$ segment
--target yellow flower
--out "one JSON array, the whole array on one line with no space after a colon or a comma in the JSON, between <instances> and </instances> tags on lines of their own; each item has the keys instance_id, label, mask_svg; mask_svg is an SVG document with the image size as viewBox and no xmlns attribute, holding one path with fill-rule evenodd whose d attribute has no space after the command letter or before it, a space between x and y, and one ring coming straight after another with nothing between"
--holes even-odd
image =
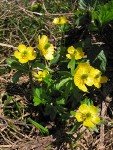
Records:
<instances>
[{"instance_id":1,"label":"yellow flower","mask_svg":"<svg viewBox=\"0 0 113 150\"><path fill-rule=\"evenodd\" d=\"M77 111L75 116L78 122L83 122L83 126L86 126L92 128L96 127L96 125L100 123L100 117L98 115L99 109L96 107L92 105L93 106L88 106L87 104L83 104L79 107L78 111Z\"/></svg>"},{"instance_id":2,"label":"yellow flower","mask_svg":"<svg viewBox=\"0 0 113 150\"><path fill-rule=\"evenodd\" d=\"M41 38L39 34L38 39L38 43L37 47L40 51L40 54L45 57L46 60L51 60L55 57L53 56L54 54L54 46L48 42L48 37L46 35L42 35Z\"/></svg>"},{"instance_id":3,"label":"yellow flower","mask_svg":"<svg viewBox=\"0 0 113 150\"><path fill-rule=\"evenodd\" d=\"M102 83L106 83L108 80L109 79L105 76L101 76L102 74L103 73L99 70L94 68L95 67L90 66L90 64L86 63L80 63L77 67L75 71L74 80L75 85L81 90L85 92L88 92L88 90L86 86L86 85L89 86L93 86L93 85L98 88L100 88Z\"/></svg>"},{"instance_id":4,"label":"yellow flower","mask_svg":"<svg viewBox=\"0 0 113 150\"><path fill-rule=\"evenodd\" d=\"M27 47L23 44L20 44L18 47L18 51L17 49L14 53L14 56L18 59L20 63L26 63L30 60L34 60L36 57L36 53L33 48L34 47Z\"/></svg>"},{"instance_id":5,"label":"yellow flower","mask_svg":"<svg viewBox=\"0 0 113 150\"><path fill-rule=\"evenodd\" d=\"M48 44L48 37L45 35L40 36L39 34L38 39L38 43L37 47L39 50L43 50L46 44Z\"/></svg>"},{"instance_id":6,"label":"yellow flower","mask_svg":"<svg viewBox=\"0 0 113 150\"><path fill-rule=\"evenodd\" d=\"M53 22L54 24L58 24L59 25L60 24L61 25L66 23L67 21L66 17L64 15L63 17L55 18L54 18Z\"/></svg>"},{"instance_id":7,"label":"yellow flower","mask_svg":"<svg viewBox=\"0 0 113 150\"><path fill-rule=\"evenodd\" d=\"M38 71L37 75L36 73L33 73L33 76L40 82L47 76L48 72L49 71L46 70L42 71Z\"/></svg>"},{"instance_id":8,"label":"yellow flower","mask_svg":"<svg viewBox=\"0 0 113 150\"><path fill-rule=\"evenodd\" d=\"M109 79L105 76L101 76L102 74L103 73L99 70L92 67L92 69L90 71L89 79L92 80L93 83L95 87L100 88L102 83L106 83L108 80Z\"/></svg>"},{"instance_id":9,"label":"yellow flower","mask_svg":"<svg viewBox=\"0 0 113 150\"><path fill-rule=\"evenodd\" d=\"M73 56L75 59L76 60L78 60L84 57L84 53L82 49L82 48L79 47L75 49L73 46L70 46L68 49L68 54L66 54L66 56L68 59L72 59Z\"/></svg>"},{"instance_id":10,"label":"yellow flower","mask_svg":"<svg viewBox=\"0 0 113 150\"><path fill-rule=\"evenodd\" d=\"M77 87L81 90L85 92L88 92L88 90L86 86L86 85L91 86L93 85L92 81L89 81L88 78L90 71L92 67L91 68L90 64L86 63L81 63L77 66L76 71L74 77L74 82Z\"/></svg>"}]
</instances>

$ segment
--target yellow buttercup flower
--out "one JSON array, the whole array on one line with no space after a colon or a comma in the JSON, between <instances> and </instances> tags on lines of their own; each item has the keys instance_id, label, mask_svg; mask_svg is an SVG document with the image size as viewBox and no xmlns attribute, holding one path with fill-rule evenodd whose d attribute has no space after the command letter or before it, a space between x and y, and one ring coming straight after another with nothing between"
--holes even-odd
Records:
<instances>
[{"instance_id":1,"label":"yellow buttercup flower","mask_svg":"<svg viewBox=\"0 0 113 150\"><path fill-rule=\"evenodd\" d=\"M90 71L89 79L92 80L93 83L95 87L100 88L102 83L106 83L108 80L109 79L105 76L101 76L102 74L103 73L99 70L94 68L93 67Z\"/></svg>"},{"instance_id":2,"label":"yellow buttercup flower","mask_svg":"<svg viewBox=\"0 0 113 150\"><path fill-rule=\"evenodd\" d=\"M54 46L48 42L48 37L45 35L40 36L39 34L38 39L38 43L37 47L40 51L40 54L45 57L46 60L51 60L55 57L53 56L54 54Z\"/></svg>"},{"instance_id":3,"label":"yellow buttercup flower","mask_svg":"<svg viewBox=\"0 0 113 150\"><path fill-rule=\"evenodd\" d=\"M33 48L34 47L27 47L23 44L20 44L18 47L18 51L17 49L14 53L14 56L18 59L20 63L26 63L30 60L34 60L36 57L36 53Z\"/></svg>"},{"instance_id":4,"label":"yellow buttercup flower","mask_svg":"<svg viewBox=\"0 0 113 150\"><path fill-rule=\"evenodd\" d=\"M49 71L46 70L42 71L38 71L37 75L36 73L33 73L33 76L40 82L47 76L48 72Z\"/></svg>"},{"instance_id":5,"label":"yellow buttercup flower","mask_svg":"<svg viewBox=\"0 0 113 150\"><path fill-rule=\"evenodd\" d=\"M45 35L40 36L39 34L38 39L38 43L37 47L39 50L43 50L46 44L48 44L48 37Z\"/></svg>"},{"instance_id":6,"label":"yellow buttercup flower","mask_svg":"<svg viewBox=\"0 0 113 150\"><path fill-rule=\"evenodd\" d=\"M88 78L90 71L92 67L91 68L90 64L86 63L81 63L77 66L76 71L74 77L74 82L77 87L81 90L85 92L88 92L88 90L86 86L86 85L91 86L93 85L92 81L89 81Z\"/></svg>"},{"instance_id":7,"label":"yellow buttercup flower","mask_svg":"<svg viewBox=\"0 0 113 150\"><path fill-rule=\"evenodd\" d=\"M109 79L105 76L101 76L102 74L103 73L99 70L94 68L95 67L90 66L90 64L86 63L80 63L77 67L75 71L74 80L75 85L81 90L85 92L88 92L88 90L86 86L86 85L89 86L93 86L93 85L98 88L100 88L102 83L106 83L108 80Z\"/></svg>"},{"instance_id":8,"label":"yellow buttercup flower","mask_svg":"<svg viewBox=\"0 0 113 150\"><path fill-rule=\"evenodd\" d=\"M65 16L60 17L58 18L59 17L55 18L54 17L53 23L57 25L61 25L67 23L67 20Z\"/></svg>"},{"instance_id":9,"label":"yellow buttercup flower","mask_svg":"<svg viewBox=\"0 0 113 150\"><path fill-rule=\"evenodd\" d=\"M98 123L99 125L100 121L100 117L98 115L99 109L96 107L92 105L93 106L88 106L87 104L83 104L81 105L80 105L79 109L77 110L79 111L77 111L75 116L78 122L82 122L83 123L83 127L84 126L92 128L95 128Z\"/></svg>"},{"instance_id":10,"label":"yellow buttercup flower","mask_svg":"<svg viewBox=\"0 0 113 150\"><path fill-rule=\"evenodd\" d=\"M79 47L75 49L73 46L70 46L68 49L68 54L66 54L66 56L68 59L72 59L74 56L75 60L78 60L84 57L84 53L82 49L82 48Z\"/></svg>"}]
</instances>

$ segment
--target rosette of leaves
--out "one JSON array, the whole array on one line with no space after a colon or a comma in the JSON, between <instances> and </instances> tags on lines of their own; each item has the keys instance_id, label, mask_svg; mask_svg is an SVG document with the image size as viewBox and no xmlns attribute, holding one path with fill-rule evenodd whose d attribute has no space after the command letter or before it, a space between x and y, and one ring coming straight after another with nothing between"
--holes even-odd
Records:
<instances>
[{"instance_id":1,"label":"rosette of leaves","mask_svg":"<svg viewBox=\"0 0 113 150\"><path fill-rule=\"evenodd\" d=\"M101 27L103 27L112 21L113 21L113 1L109 1L109 2L102 5L96 5L95 11L93 8L91 12L92 18L92 20L97 21L98 25Z\"/></svg>"}]
</instances>

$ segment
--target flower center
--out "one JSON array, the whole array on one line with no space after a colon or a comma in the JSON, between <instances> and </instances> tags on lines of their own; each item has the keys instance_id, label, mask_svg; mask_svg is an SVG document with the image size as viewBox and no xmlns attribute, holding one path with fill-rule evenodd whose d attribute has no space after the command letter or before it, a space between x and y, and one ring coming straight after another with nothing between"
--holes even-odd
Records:
<instances>
[{"instance_id":1,"label":"flower center","mask_svg":"<svg viewBox=\"0 0 113 150\"><path fill-rule=\"evenodd\" d=\"M44 47L44 49L48 49L50 47L50 43L47 43Z\"/></svg>"},{"instance_id":2,"label":"flower center","mask_svg":"<svg viewBox=\"0 0 113 150\"><path fill-rule=\"evenodd\" d=\"M81 79L85 79L89 76L87 74L83 74L81 77Z\"/></svg>"},{"instance_id":3,"label":"flower center","mask_svg":"<svg viewBox=\"0 0 113 150\"><path fill-rule=\"evenodd\" d=\"M21 56L23 59L27 56L27 52L25 50L21 55Z\"/></svg>"},{"instance_id":4,"label":"flower center","mask_svg":"<svg viewBox=\"0 0 113 150\"><path fill-rule=\"evenodd\" d=\"M86 116L86 118L90 118L91 117L91 113L87 113Z\"/></svg>"},{"instance_id":5,"label":"flower center","mask_svg":"<svg viewBox=\"0 0 113 150\"><path fill-rule=\"evenodd\" d=\"M100 74L97 74L95 77L95 79L99 78L100 76Z\"/></svg>"}]
</instances>

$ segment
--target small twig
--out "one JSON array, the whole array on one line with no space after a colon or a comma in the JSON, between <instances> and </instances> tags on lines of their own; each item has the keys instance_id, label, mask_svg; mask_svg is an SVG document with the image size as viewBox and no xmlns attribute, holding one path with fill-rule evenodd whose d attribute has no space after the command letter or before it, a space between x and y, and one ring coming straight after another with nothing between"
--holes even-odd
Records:
<instances>
[{"instance_id":1,"label":"small twig","mask_svg":"<svg viewBox=\"0 0 113 150\"><path fill-rule=\"evenodd\" d=\"M13 144L9 139L5 138L4 134L3 134L0 132L1 135L5 141L9 144Z\"/></svg>"},{"instance_id":2,"label":"small twig","mask_svg":"<svg viewBox=\"0 0 113 150\"><path fill-rule=\"evenodd\" d=\"M48 12L45 6L44 1L45 0L41 0L43 1L43 8L46 13L47 15L48 13Z\"/></svg>"},{"instance_id":3,"label":"small twig","mask_svg":"<svg viewBox=\"0 0 113 150\"><path fill-rule=\"evenodd\" d=\"M29 46L30 44L26 36L20 28L13 20L9 18L9 20L12 21L10 22L14 24L14 25L21 33L28 44Z\"/></svg>"},{"instance_id":4,"label":"small twig","mask_svg":"<svg viewBox=\"0 0 113 150\"><path fill-rule=\"evenodd\" d=\"M13 132L9 129L6 130L10 131L8 132L14 136L14 138L18 139L16 140L21 140L21 138L15 134L19 132Z\"/></svg>"},{"instance_id":5,"label":"small twig","mask_svg":"<svg viewBox=\"0 0 113 150\"><path fill-rule=\"evenodd\" d=\"M45 14L42 13L34 12L27 10L24 8L19 6L20 9L26 13L26 11L28 15L32 16L31 17L33 16L30 15L31 14L33 15L33 14L41 16L62 16L60 15L65 16L74 16L74 13L58 13L54 14L50 13L43 13ZM30 14L29 14L28 14L29 12Z\"/></svg>"},{"instance_id":6,"label":"small twig","mask_svg":"<svg viewBox=\"0 0 113 150\"><path fill-rule=\"evenodd\" d=\"M5 123L0 123L0 127L8 126L7 125L7 120L0 116L0 120L1 120Z\"/></svg>"},{"instance_id":7,"label":"small twig","mask_svg":"<svg viewBox=\"0 0 113 150\"><path fill-rule=\"evenodd\" d=\"M0 16L0 19L4 19L2 18L4 17L8 16L6 15L11 11L7 10Z\"/></svg>"},{"instance_id":8,"label":"small twig","mask_svg":"<svg viewBox=\"0 0 113 150\"><path fill-rule=\"evenodd\" d=\"M0 46L12 48L17 49L17 47L15 47L12 45L1 43L0 42Z\"/></svg>"},{"instance_id":9,"label":"small twig","mask_svg":"<svg viewBox=\"0 0 113 150\"><path fill-rule=\"evenodd\" d=\"M105 128L103 123L100 128L100 143L99 148L100 150L104 150L105 148L104 139L105 141ZM102 101L102 105L101 114L102 121L103 120L105 119L105 115L107 108L106 102L104 101Z\"/></svg>"},{"instance_id":10,"label":"small twig","mask_svg":"<svg viewBox=\"0 0 113 150\"><path fill-rule=\"evenodd\" d=\"M0 145L0 148L14 148L12 147L16 148L18 146L8 145Z\"/></svg>"}]
</instances>

